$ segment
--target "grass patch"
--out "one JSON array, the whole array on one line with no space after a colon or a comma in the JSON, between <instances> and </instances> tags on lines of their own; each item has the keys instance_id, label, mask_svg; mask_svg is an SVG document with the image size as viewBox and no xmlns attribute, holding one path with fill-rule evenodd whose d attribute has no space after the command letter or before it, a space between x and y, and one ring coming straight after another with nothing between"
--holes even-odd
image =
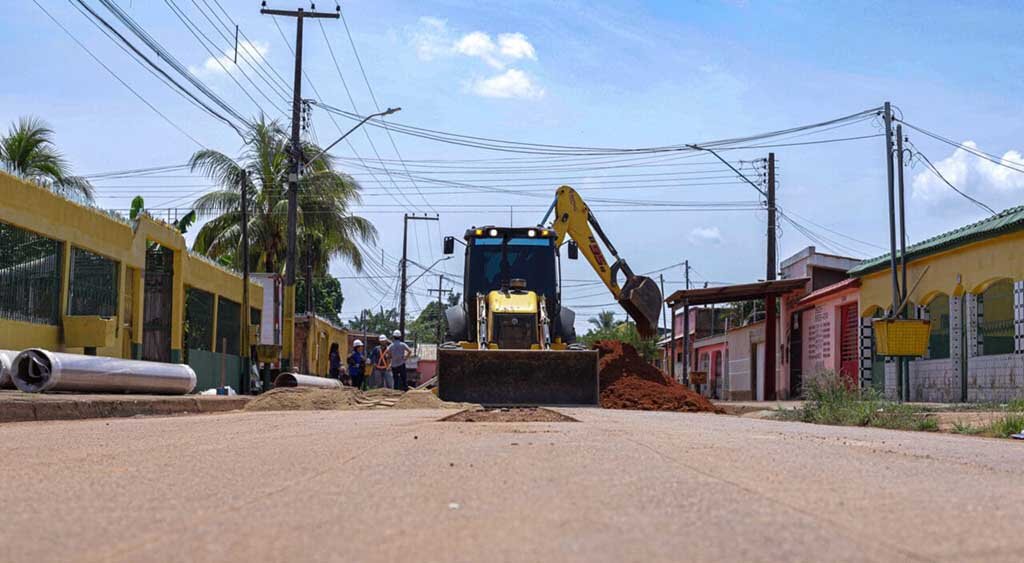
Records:
<instances>
[{"instance_id":1,"label":"grass patch","mask_svg":"<svg viewBox=\"0 0 1024 563\"><path fill-rule=\"evenodd\" d=\"M966 435L977 435L985 432L985 427L977 427L967 423L958 420L953 422L952 432L957 434Z\"/></svg>"},{"instance_id":2,"label":"grass patch","mask_svg":"<svg viewBox=\"0 0 1024 563\"><path fill-rule=\"evenodd\" d=\"M1011 413L993 421L987 429L987 433L995 437L1004 438L1008 438L1013 434L1020 433L1024 427L1024 413Z\"/></svg>"},{"instance_id":3,"label":"grass patch","mask_svg":"<svg viewBox=\"0 0 1024 563\"><path fill-rule=\"evenodd\" d=\"M878 392L872 389L864 390L848 388L844 380L836 373L831 371L820 373L805 386L805 402L803 407L792 411L782 418L820 424L850 426L860 426L919 431L938 431L937 421L911 406L894 402L883 398Z\"/></svg>"}]
</instances>

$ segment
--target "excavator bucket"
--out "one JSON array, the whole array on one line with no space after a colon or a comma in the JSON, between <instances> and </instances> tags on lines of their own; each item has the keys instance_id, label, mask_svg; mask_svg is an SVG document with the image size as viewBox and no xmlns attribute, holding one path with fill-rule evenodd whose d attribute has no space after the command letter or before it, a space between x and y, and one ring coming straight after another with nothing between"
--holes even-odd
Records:
<instances>
[{"instance_id":1,"label":"excavator bucket","mask_svg":"<svg viewBox=\"0 0 1024 563\"><path fill-rule=\"evenodd\" d=\"M598 352L591 350L501 350L439 349L438 354L438 395L442 400L492 405L597 405L599 401Z\"/></svg>"},{"instance_id":2,"label":"excavator bucket","mask_svg":"<svg viewBox=\"0 0 1024 563\"><path fill-rule=\"evenodd\" d=\"M638 333L644 338L649 338L657 335L658 319L662 310L662 294L657 285L651 278L642 276L631 276L626 282L622 288L618 301L636 323Z\"/></svg>"}]
</instances>

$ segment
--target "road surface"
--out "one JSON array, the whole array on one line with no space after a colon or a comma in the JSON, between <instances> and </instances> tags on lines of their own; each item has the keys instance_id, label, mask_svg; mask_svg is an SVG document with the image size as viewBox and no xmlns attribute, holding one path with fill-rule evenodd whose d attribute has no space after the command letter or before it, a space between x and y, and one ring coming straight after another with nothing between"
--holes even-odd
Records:
<instances>
[{"instance_id":1,"label":"road surface","mask_svg":"<svg viewBox=\"0 0 1024 563\"><path fill-rule=\"evenodd\" d=\"M818 426L712 415L581 410L565 411L582 422L494 424L435 422L445 411L370 411L220 414L183 417L13 423L0 425L0 561L708 561L1020 561L1024 553L1024 443L957 436Z\"/></svg>"}]
</instances>

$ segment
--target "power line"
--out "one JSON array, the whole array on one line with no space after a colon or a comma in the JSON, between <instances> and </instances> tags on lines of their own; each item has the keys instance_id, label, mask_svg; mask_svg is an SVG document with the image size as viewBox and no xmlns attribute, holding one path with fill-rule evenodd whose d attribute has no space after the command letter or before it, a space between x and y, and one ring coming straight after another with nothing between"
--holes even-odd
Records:
<instances>
[{"instance_id":1,"label":"power line","mask_svg":"<svg viewBox=\"0 0 1024 563\"><path fill-rule=\"evenodd\" d=\"M163 113L131 86L126 82L97 56L69 30L36 0L32 0L35 5L52 21L66 33L74 42L123 86L166 122L198 146L205 148L205 145L187 132Z\"/></svg>"},{"instance_id":2,"label":"power line","mask_svg":"<svg viewBox=\"0 0 1024 563\"><path fill-rule=\"evenodd\" d=\"M963 150L975 156L1017 172L1024 173L1024 168L1018 168L1007 163L1005 158L998 157L979 149L962 144L945 137L916 126L900 119L899 121L910 128L934 139Z\"/></svg>"},{"instance_id":3,"label":"power line","mask_svg":"<svg viewBox=\"0 0 1024 563\"><path fill-rule=\"evenodd\" d=\"M955 186L948 180L941 173L933 164L928 157L911 143L907 143L914 147L914 155L922 158L925 162L930 170L934 174L955 192L971 202L995 216L997 213L994 209L966 193Z\"/></svg>"}]
</instances>

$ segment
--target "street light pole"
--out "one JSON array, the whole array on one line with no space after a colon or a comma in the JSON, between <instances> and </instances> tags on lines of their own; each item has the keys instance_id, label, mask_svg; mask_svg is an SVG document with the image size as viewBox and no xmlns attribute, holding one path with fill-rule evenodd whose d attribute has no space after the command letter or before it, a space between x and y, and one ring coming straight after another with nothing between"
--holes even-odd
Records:
<instances>
[{"instance_id":1,"label":"street light pole","mask_svg":"<svg viewBox=\"0 0 1024 563\"><path fill-rule=\"evenodd\" d=\"M403 224L403 250L401 262L401 278L400 307L399 330L404 341L406 336L406 295L408 284L407 285L408 239L408 224L409 220L439 221L439 217L420 216L405 214Z\"/></svg>"},{"instance_id":2,"label":"street light pole","mask_svg":"<svg viewBox=\"0 0 1024 563\"><path fill-rule=\"evenodd\" d=\"M296 18L296 33L292 112L290 158L288 180L289 188L287 198L288 202L287 219L288 228L283 313L283 324L281 370L290 370L294 353L296 254L297 208L297 196L299 176L302 165L302 151L300 135L301 125L301 94L303 35L303 23L305 18L326 19L340 19L340 8L334 13L306 11L302 8L292 11L261 8L260 13L264 15L290 17Z\"/></svg>"}]
</instances>

